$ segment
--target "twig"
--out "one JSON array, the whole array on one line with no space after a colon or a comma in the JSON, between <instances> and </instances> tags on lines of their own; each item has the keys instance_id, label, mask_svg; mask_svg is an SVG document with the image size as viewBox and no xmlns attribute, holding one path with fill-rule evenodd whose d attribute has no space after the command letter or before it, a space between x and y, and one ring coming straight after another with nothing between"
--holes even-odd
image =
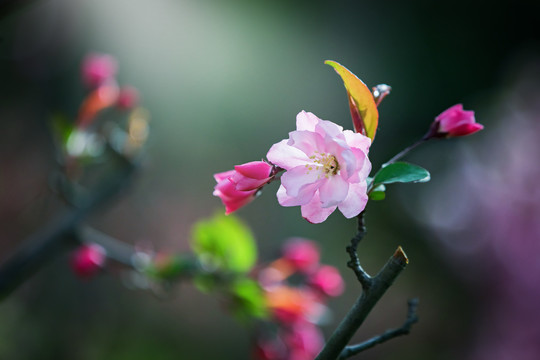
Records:
<instances>
[{"instance_id":1,"label":"twig","mask_svg":"<svg viewBox=\"0 0 540 360\"><path fill-rule=\"evenodd\" d=\"M400 246L376 276L372 278L370 287L364 290L348 313L331 336L315 360L334 360L338 358L353 336L364 321L372 309L397 277L404 269L409 261Z\"/></svg>"},{"instance_id":2,"label":"twig","mask_svg":"<svg viewBox=\"0 0 540 360\"><path fill-rule=\"evenodd\" d=\"M358 231L356 235L351 239L351 245L347 246L346 250L350 256L350 260L348 261L347 266L353 270L358 280L361 284L363 289L366 290L371 286L372 280L371 276L362 268L357 252L357 248L359 243L363 238L366 234L367 230L364 221L364 216L365 212L363 210L358 216Z\"/></svg>"},{"instance_id":3,"label":"twig","mask_svg":"<svg viewBox=\"0 0 540 360\"><path fill-rule=\"evenodd\" d=\"M34 234L28 238L10 259L0 266L0 301L5 298L39 269L44 263L55 255L59 249L76 245L76 227L89 215L102 206L121 190L134 172L136 168L135 164L127 159L121 159L121 168L115 176L102 182L101 186L96 191L93 196L88 197L84 203L77 209L69 212L60 217L42 231Z\"/></svg>"},{"instance_id":4,"label":"twig","mask_svg":"<svg viewBox=\"0 0 540 360\"><path fill-rule=\"evenodd\" d=\"M415 298L408 301L408 311L407 318L403 325L399 328L388 330L382 334L374 337L366 341L356 345L347 346L342 352L338 359L339 360L343 360L355 355L368 349L392 339L396 337L409 334L412 327L419 320L416 312L418 304L418 299Z\"/></svg>"}]
</instances>

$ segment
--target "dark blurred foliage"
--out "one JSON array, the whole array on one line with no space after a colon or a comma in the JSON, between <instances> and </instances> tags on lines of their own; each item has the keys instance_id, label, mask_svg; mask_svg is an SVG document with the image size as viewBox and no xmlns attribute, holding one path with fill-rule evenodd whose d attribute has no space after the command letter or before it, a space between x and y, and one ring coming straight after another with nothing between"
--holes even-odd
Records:
<instances>
[{"instance_id":1,"label":"dark blurred foliage","mask_svg":"<svg viewBox=\"0 0 540 360\"><path fill-rule=\"evenodd\" d=\"M518 76L527 77L538 87L538 78L522 69L540 58L540 40L537 29L538 5L533 2L427 1L258 1L178 0L132 1L35 0L14 7L0 6L0 261L5 261L23 240L54 218L65 206L48 190L55 167L55 149L48 127L53 114L60 113L74 119L84 94L79 75L80 60L90 51L113 54L119 62L119 80L138 87L144 106L152 112L151 137L144 165L134 185L113 204L88 220L90 224L124 241L166 251L188 251L190 226L198 219L223 210L218 199L211 196L214 173L230 169L233 165L262 158L270 146L294 130L295 115L302 109L350 128L349 112L341 80L323 61L330 58L343 64L370 85L389 83L394 91L380 106L380 127L371 155L375 167L422 135L435 116L458 101L475 113L486 130L470 138L427 144L409 158L433 172L430 185L392 185L384 202L368 205L368 235L360 247L360 256L367 270L374 273L401 244L410 258L410 265L355 337L358 341L403 323L407 297L420 296L419 321L412 334L364 353L365 359L463 359L475 346L477 313L486 303L462 277L461 270L434 239L428 225L414 221L424 198L445 184L444 175L454 171L459 146L479 147L500 121L497 104L509 96ZM218 300L198 293L190 285L181 285L164 299L130 288L123 272L113 267L108 273L83 283L69 271L68 254L61 254L0 305L0 358L13 359L246 359L251 339L250 330L228 317ZM276 202L273 184L253 203L238 213L252 228L260 244L260 258L266 261L276 256L283 240L291 236L309 237L320 243L324 262L339 267L348 285L345 295L331 302L335 320L326 327L327 335L350 306L360 290L346 267L344 249L356 226L335 213L322 225L311 225L301 219L299 208L281 208ZM453 211L447 202L439 205Z\"/></svg>"}]
</instances>

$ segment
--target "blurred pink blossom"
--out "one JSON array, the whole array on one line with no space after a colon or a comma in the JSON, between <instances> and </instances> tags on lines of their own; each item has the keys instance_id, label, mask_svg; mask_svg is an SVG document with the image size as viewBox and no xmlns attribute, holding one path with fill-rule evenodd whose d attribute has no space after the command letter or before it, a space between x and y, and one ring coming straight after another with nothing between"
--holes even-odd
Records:
<instances>
[{"instance_id":1,"label":"blurred pink blossom","mask_svg":"<svg viewBox=\"0 0 540 360\"><path fill-rule=\"evenodd\" d=\"M104 265L106 258L106 252L104 248L97 244L85 244L78 248L73 254L71 258L71 266L76 275L85 278L95 275Z\"/></svg>"},{"instance_id":2,"label":"blurred pink blossom","mask_svg":"<svg viewBox=\"0 0 540 360\"><path fill-rule=\"evenodd\" d=\"M320 291L325 295L334 297L338 296L342 294L344 290L344 283L342 278L339 272L334 266L324 265L319 268L308 280L309 284Z\"/></svg>"},{"instance_id":3,"label":"blurred pink blossom","mask_svg":"<svg viewBox=\"0 0 540 360\"><path fill-rule=\"evenodd\" d=\"M108 81L113 79L115 77L117 69L117 63L115 58L107 54L101 54L93 53L87 55L83 61L81 71L82 80L88 87L93 88L97 87Z\"/></svg>"},{"instance_id":4,"label":"blurred pink blossom","mask_svg":"<svg viewBox=\"0 0 540 360\"><path fill-rule=\"evenodd\" d=\"M474 111L464 111L462 104L456 104L443 112L435 118L435 122L438 126L437 130L437 134L449 137L455 137L469 135L479 131L483 129L483 125L476 123L474 115Z\"/></svg>"},{"instance_id":5,"label":"blurred pink blossom","mask_svg":"<svg viewBox=\"0 0 540 360\"><path fill-rule=\"evenodd\" d=\"M294 269L303 272L309 272L316 269L319 264L320 255L318 247L315 242L306 239L298 238L293 238L283 246L283 258L293 265Z\"/></svg>"},{"instance_id":6,"label":"blurred pink blossom","mask_svg":"<svg viewBox=\"0 0 540 360\"><path fill-rule=\"evenodd\" d=\"M213 174L217 184L214 189L213 195L219 197L222 201L226 208L226 214L229 214L246 205L254 199L257 192L263 186L272 178L272 166L265 162L261 161L256 161L236 166L234 170Z\"/></svg>"},{"instance_id":7,"label":"blurred pink blossom","mask_svg":"<svg viewBox=\"0 0 540 360\"><path fill-rule=\"evenodd\" d=\"M117 107L124 110L128 110L134 108L139 102L139 98L140 98L138 90L134 87L130 86L125 86L120 89L116 103Z\"/></svg>"},{"instance_id":8,"label":"blurred pink blossom","mask_svg":"<svg viewBox=\"0 0 540 360\"><path fill-rule=\"evenodd\" d=\"M281 185L277 193L279 203L283 206L301 206L302 216L311 223L322 223L337 207L348 219L358 215L365 207L368 199L366 192L366 180L372 166L367 156L371 140L363 135L343 128L329 121L322 120L313 114L302 111L296 117L297 130L289 133L289 138L273 145L267 154L267 158L274 164L286 170L281 179Z\"/></svg>"}]
</instances>

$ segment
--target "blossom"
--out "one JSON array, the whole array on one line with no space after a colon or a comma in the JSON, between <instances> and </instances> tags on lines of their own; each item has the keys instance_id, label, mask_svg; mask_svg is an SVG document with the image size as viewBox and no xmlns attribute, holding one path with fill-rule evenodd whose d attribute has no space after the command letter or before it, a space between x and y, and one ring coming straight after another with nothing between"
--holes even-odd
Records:
<instances>
[{"instance_id":1,"label":"blossom","mask_svg":"<svg viewBox=\"0 0 540 360\"><path fill-rule=\"evenodd\" d=\"M356 216L365 208L368 198L366 193L367 185L366 180L371 168L371 164L367 156L371 140L362 134L346 130L334 123L320 119L312 113L301 111L296 118L297 130L289 133L289 138L273 145L267 154L267 158L275 165L287 170L281 177L281 185L277 193L278 202L283 206L301 206L302 216L311 223L322 223L337 207L347 219Z\"/></svg>"},{"instance_id":2,"label":"blossom","mask_svg":"<svg viewBox=\"0 0 540 360\"><path fill-rule=\"evenodd\" d=\"M325 295L334 297L338 296L342 294L344 290L344 283L342 278L339 272L335 267L328 265L324 265L319 268L308 280L311 285L312 286L320 291Z\"/></svg>"},{"instance_id":3,"label":"blossom","mask_svg":"<svg viewBox=\"0 0 540 360\"><path fill-rule=\"evenodd\" d=\"M73 254L71 258L71 266L73 270L78 276L83 277L89 277L97 273L103 266L105 262L106 258L106 253L105 249L101 246L97 244L86 244L78 248Z\"/></svg>"},{"instance_id":4,"label":"blossom","mask_svg":"<svg viewBox=\"0 0 540 360\"><path fill-rule=\"evenodd\" d=\"M437 134L448 137L453 137L469 135L474 133L483 129L483 125L476 123L474 115L474 111L464 111L462 104L456 104L443 112L435 118L435 123Z\"/></svg>"},{"instance_id":5,"label":"blossom","mask_svg":"<svg viewBox=\"0 0 540 360\"><path fill-rule=\"evenodd\" d=\"M315 242L306 239L298 238L293 238L284 245L283 250L283 258L287 260L296 270L307 272L314 269L319 263L320 255L319 250Z\"/></svg>"},{"instance_id":6,"label":"blossom","mask_svg":"<svg viewBox=\"0 0 540 360\"><path fill-rule=\"evenodd\" d=\"M235 166L235 169L213 175L217 183L214 189L213 195L219 197L222 201L226 208L226 214L229 214L246 205L254 199L258 191L273 177L272 172L272 166L264 161L255 161L244 164Z\"/></svg>"},{"instance_id":7,"label":"blossom","mask_svg":"<svg viewBox=\"0 0 540 360\"><path fill-rule=\"evenodd\" d=\"M139 93L137 89L131 86L125 86L120 89L116 103L117 107L123 110L128 110L134 108L138 104L139 100Z\"/></svg>"},{"instance_id":8,"label":"blossom","mask_svg":"<svg viewBox=\"0 0 540 360\"><path fill-rule=\"evenodd\" d=\"M104 54L88 54L82 62L81 73L82 79L85 84L91 88L97 87L113 79L117 71L117 63L115 58L110 55Z\"/></svg>"}]
</instances>

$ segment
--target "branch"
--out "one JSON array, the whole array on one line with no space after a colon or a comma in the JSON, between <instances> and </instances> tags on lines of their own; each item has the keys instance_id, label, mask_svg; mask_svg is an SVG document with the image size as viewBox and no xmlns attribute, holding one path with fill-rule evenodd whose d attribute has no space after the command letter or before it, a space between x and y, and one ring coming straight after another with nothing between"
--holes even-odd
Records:
<instances>
[{"instance_id":1,"label":"branch","mask_svg":"<svg viewBox=\"0 0 540 360\"><path fill-rule=\"evenodd\" d=\"M21 245L14 255L0 266L0 300L4 299L23 283L62 248L73 246L77 243L76 238L76 228L85 218L105 204L124 187L136 169L136 165L127 159L121 159L121 169L112 178L104 180L93 195L87 198L80 208L69 212L60 217L43 230L32 235Z\"/></svg>"},{"instance_id":2,"label":"branch","mask_svg":"<svg viewBox=\"0 0 540 360\"><path fill-rule=\"evenodd\" d=\"M351 239L351 245L347 246L346 250L350 256L350 260L346 265L353 270L358 280L361 284L364 290L368 289L372 283L372 279L370 275L362 268L357 252L357 248L359 243L363 238L366 234L367 230L364 221L364 216L365 212L363 210L358 216L358 231L356 235Z\"/></svg>"},{"instance_id":3,"label":"branch","mask_svg":"<svg viewBox=\"0 0 540 360\"><path fill-rule=\"evenodd\" d=\"M372 309L392 284L399 274L403 271L409 261L400 246L375 277L371 278L371 283L370 287L364 290L361 295L326 343L324 347L316 358L316 360L334 360L338 358L353 336L364 321Z\"/></svg>"},{"instance_id":4,"label":"branch","mask_svg":"<svg viewBox=\"0 0 540 360\"><path fill-rule=\"evenodd\" d=\"M407 318L403 325L399 328L385 331L383 334L374 337L366 341L356 345L347 346L342 352L338 359L339 360L344 360L361 352L399 336L405 335L409 334L412 327L419 320L416 312L418 304L418 299L415 298L408 301L408 311Z\"/></svg>"}]
</instances>

